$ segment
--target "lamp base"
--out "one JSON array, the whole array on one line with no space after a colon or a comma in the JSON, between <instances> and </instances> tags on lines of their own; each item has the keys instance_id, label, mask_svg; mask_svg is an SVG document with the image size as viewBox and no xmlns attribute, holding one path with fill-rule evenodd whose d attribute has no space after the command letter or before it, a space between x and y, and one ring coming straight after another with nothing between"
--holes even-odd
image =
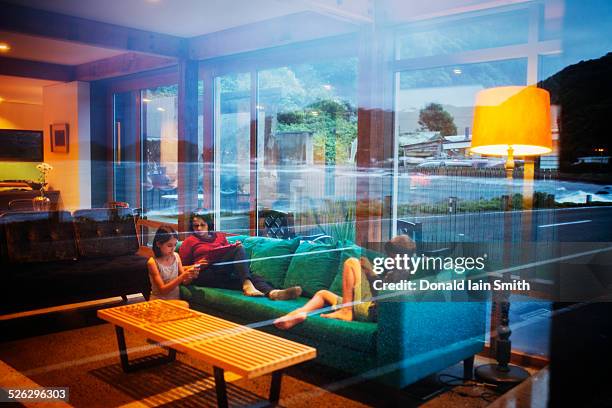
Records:
<instances>
[{"instance_id":1,"label":"lamp base","mask_svg":"<svg viewBox=\"0 0 612 408\"><path fill-rule=\"evenodd\" d=\"M528 378L530 375L526 370L518 366L512 365L508 365L508 371L500 371L497 364L486 364L476 368L475 373L475 377L478 381L500 385L507 386L509 387L517 384Z\"/></svg>"}]
</instances>

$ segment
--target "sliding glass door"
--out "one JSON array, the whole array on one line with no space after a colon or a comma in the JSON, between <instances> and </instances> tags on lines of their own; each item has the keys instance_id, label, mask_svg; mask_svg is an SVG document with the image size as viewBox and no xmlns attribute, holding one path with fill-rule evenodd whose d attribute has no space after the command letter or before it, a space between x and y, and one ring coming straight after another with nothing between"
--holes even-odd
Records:
<instances>
[{"instance_id":1,"label":"sliding glass door","mask_svg":"<svg viewBox=\"0 0 612 408\"><path fill-rule=\"evenodd\" d=\"M113 201L127 202L132 207L140 207L140 195L138 187L140 183L140 169L139 165L140 145L138 134L137 94L131 91L113 94L113 145L114 149L113 172Z\"/></svg>"},{"instance_id":2,"label":"sliding glass door","mask_svg":"<svg viewBox=\"0 0 612 408\"><path fill-rule=\"evenodd\" d=\"M143 216L149 219L166 222L176 223L178 218L177 164L178 156L177 85L169 85L142 89L138 88L112 94L113 110L113 184L112 201L127 202L131 208L141 208Z\"/></svg>"},{"instance_id":3,"label":"sliding glass door","mask_svg":"<svg viewBox=\"0 0 612 408\"><path fill-rule=\"evenodd\" d=\"M355 58L338 60L334 59L322 62L294 65L262 70L257 73L257 156L258 160L257 183L257 210L271 209L291 213L295 222L296 233L304 235L319 233L332 234L339 223L354 222L356 191L356 178L355 159L357 144L357 97L356 80L357 62ZM354 239L353 235L339 238ZM354 232L354 227L346 229Z\"/></svg>"},{"instance_id":4,"label":"sliding glass door","mask_svg":"<svg viewBox=\"0 0 612 408\"><path fill-rule=\"evenodd\" d=\"M217 216L217 229L233 233L249 233L250 221L249 221L251 178L251 79L249 73L237 73L220 76L215 78L215 97L214 101L215 119L214 136L215 190L215 212Z\"/></svg>"},{"instance_id":5,"label":"sliding glass door","mask_svg":"<svg viewBox=\"0 0 612 408\"><path fill-rule=\"evenodd\" d=\"M150 219L171 222L176 222L178 215L177 170L178 152L177 89L176 85L145 89L141 91L141 104L142 166L143 178L142 187L142 201L143 213Z\"/></svg>"}]
</instances>

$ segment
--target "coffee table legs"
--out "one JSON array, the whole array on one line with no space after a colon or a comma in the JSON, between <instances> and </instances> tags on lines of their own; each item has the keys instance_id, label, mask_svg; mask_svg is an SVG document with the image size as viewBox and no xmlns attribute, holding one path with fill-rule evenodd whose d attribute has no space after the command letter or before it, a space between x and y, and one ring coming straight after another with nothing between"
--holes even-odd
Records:
<instances>
[{"instance_id":1,"label":"coffee table legs","mask_svg":"<svg viewBox=\"0 0 612 408\"><path fill-rule=\"evenodd\" d=\"M128 356L125 339L124 328L117 326L115 326L120 357L122 369L126 373L167 363L174 361L176 358L176 350L169 348L168 351L168 356L152 360L145 361L138 363L130 363Z\"/></svg>"},{"instance_id":2,"label":"coffee table legs","mask_svg":"<svg viewBox=\"0 0 612 408\"><path fill-rule=\"evenodd\" d=\"M226 384L224 376L224 370L221 368L213 367L214 371L215 384L217 399L217 406L220 408L227 408L228 404Z\"/></svg>"},{"instance_id":3,"label":"coffee table legs","mask_svg":"<svg viewBox=\"0 0 612 408\"><path fill-rule=\"evenodd\" d=\"M221 408L228 408L227 388L223 368L213 367L215 382L215 386L217 398L217 405ZM282 378L282 370L279 370L272 373L272 377L269 398L270 404L276 405L280 399L280 395Z\"/></svg>"},{"instance_id":4,"label":"coffee table legs","mask_svg":"<svg viewBox=\"0 0 612 408\"><path fill-rule=\"evenodd\" d=\"M269 397L269 401L274 404L277 404L280 398L281 385L282 379L282 370L279 370L272 373L271 385L270 390Z\"/></svg>"}]
</instances>

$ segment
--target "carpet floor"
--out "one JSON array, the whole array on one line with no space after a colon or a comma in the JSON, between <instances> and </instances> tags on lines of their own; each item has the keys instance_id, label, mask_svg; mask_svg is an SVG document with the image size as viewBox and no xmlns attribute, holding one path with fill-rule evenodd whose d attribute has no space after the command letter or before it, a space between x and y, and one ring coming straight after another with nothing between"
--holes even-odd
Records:
<instances>
[{"instance_id":1,"label":"carpet floor","mask_svg":"<svg viewBox=\"0 0 612 408\"><path fill-rule=\"evenodd\" d=\"M43 387L69 387L71 405L78 407L116 407L120 406L141 407L167 406L172 407L216 407L216 397L211 366L183 354L179 353L175 362L127 374L123 372L119 363L114 327L109 324L92 324L86 326L44 334L5 340L0 343L0 360ZM499 396L483 387L448 387L440 394L425 401L417 400L414 391L428 392L432 388L417 384L399 393L395 393L372 382L364 381L313 363L306 363L286 370L282 383L280 407L319 407L418 406L429 408L458 407L482 408ZM233 378L227 373L229 406L264 406L269 392L270 375L250 380ZM148 343L143 336L126 331L126 339L131 359L148 359L163 355L164 350ZM449 374L462 375L461 365L457 365L444 371ZM487 361L477 356L476 366Z\"/></svg>"}]
</instances>

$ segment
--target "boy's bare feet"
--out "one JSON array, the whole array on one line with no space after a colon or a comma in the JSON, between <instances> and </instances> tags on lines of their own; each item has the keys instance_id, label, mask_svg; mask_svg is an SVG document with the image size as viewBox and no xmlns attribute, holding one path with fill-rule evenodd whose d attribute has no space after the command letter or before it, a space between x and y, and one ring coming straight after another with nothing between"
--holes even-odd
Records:
<instances>
[{"instance_id":1,"label":"boy's bare feet","mask_svg":"<svg viewBox=\"0 0 612 408\"><path fill-rule=\"evenodd\" d=\"M351 307L344 307L334 312L326 314L321 314L320 316L324 318L336 319L341 320L348 321L352 321L353 319L353 312Z\"/></svg>"},{"instance_id":2,"label":"boy's bare feet","mask_svg":"<svg viewBox=\"0 0 612 408\"><path fill-rule=\"evenodd\" d=\"M295 299L301 295L302 291L301 287L297 286L296 286L281 290L277 289L271 290L268 294L269 299L274 300L286 300Z\"/></svg>"},{"instance_id":3,"label":"boy's bare feet","mask_svg":"<svg viewBox=\"0 0 612 408\"><path fill-rule=\"evenodd\" d=\"M302 311L297 310L292 312L291 312L286 315L279 318L274 321L274 325L281 330L287 330L302 322L306 320L307 316L307 313Z\"/></svg>"}]
</instances>

